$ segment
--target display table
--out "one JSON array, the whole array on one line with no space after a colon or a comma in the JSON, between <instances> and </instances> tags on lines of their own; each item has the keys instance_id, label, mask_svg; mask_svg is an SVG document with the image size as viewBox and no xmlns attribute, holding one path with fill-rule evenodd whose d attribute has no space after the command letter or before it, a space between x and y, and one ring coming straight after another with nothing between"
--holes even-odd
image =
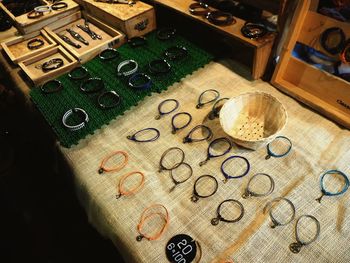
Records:
<instances>
[{"instance_id":1,"label":"display table","mask_svg":"<svg viewBox=\"0 0 350 263\"><path fill-rule=\"evenodd\" d=\"M350 254L348 247L350 224L350 214L348 208L350 204L349 191L342 195L334 197L324 197L321 204L314 200L320 196L320 176L327 170L338 169L346 174L350 174L348 162L350 155L349 149L350 133L278 91L268 83L260 81L247 81L230 70L229 60L218 63L213 62L177 83L164 92L146 98L141 103L85 139L70 149L59 147L73 171L77 195L89 218L90 223L104 236L112 240L124 257L126 262L167 262L165 255L165 248L169 239L176 234L188 234L200 243L203 253L201 262L222 262L228 258L236 262L350 262ZM220 127L218 119L208 120L207 115L211 109L210 105L196 110L197 98L203 90L216 88L223 97L231 97L250 91L260 91L269 93L276 97L284 104L289 116L287 124L282 133L293 141L292 151L285 157L265 160L266 148L251 151L235 146L228 155L210 161L204 166L200 167L198 163L205 159L208 142L202 142L183 145L182 140L194 125L205 124L213 130L214 138L225 136ZM289 249L289 245L295 241L295 219L290 224L271 229L269 215L263 213L263 208L270 199L281 196L288 198L294 203L296 210L296 218L305 214L313 215L320 221L321 229L319 238L314 242L302 248L299 254L293 254ZM137 242L135 238L138 234L136 226L144 209L154 203L162 204L168 209L170 216L170 223L167 230L158 240ZM170 147L180 147L186 154L185 161L193 167L193 176L186 182L178 186L173 192L168 192L173 184L168 172L158 173L159 161L162 153ZM155 120L158 104L169 97L180 101L180 111L186 111L192 114L193 119L190 126L174 135L171 132L171 116L166 116L159 120ZM246 199L241 197L249 179L258 172L270 174L275 182L275 191L267 197ZM222 222L217 226L212 226L210 222L216 215L217 206L223 201L230 198L237 199L244 205L245 213L240 221L232 224ZM227 184L222 183L223 176L220 170L220 166L224 159L231 155L241 155L247 158L252 166L248 175L242 178L229 180ZM145 186L133 196L122 197L116 201L117 185L122 175L135 170L145 172ZM217 178L219 185L217 193L196 203L191 202L194 180L204 174L210 174ZM125 150L129 155L129 162L122 171L114 173L98 174L97 170L103 157L116 150ZM125 138L128 134L147 127L158 128L161 134L157 141L148 143L136 143ZM18 85L24 94L28 95L29 88L18 75L18 71L14 69L10 76ZM1 56L1 64L6 62ZM310 229L310 237L314 233Z\"/></svg>"}]
</instances>

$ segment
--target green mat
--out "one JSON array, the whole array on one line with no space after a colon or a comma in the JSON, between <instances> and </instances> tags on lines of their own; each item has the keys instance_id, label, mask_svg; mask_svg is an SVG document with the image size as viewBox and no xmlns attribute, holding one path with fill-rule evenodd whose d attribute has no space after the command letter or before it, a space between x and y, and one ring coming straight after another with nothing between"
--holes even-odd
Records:
<instances>
[{"instance_id":1,"label":"green mat","mask_svg":"<svg viewBox=\"0 0 350 263\"><path fill-rule=\"evenodd\" d=\"M155 31L146 36L147 40L147 45L140 47L132 47L126 44L118 48L120 55L116 58L109 61L103 61L97 57L83 65L88 69L91 77L100 77L105 83L105 90L114 90L123 98L118 107L110 109L102 109L98 107L97 100L98 94L86 94L79 90L80 81L75 81L70 79L67 74L61 76L57 79L61 81L63 85L63 89L58 93L46 94L42 93L40 88L33 88L30 93L32 100L53 129L62 146L69 148L85 137L109 122L119 115L121 115L127 110L136 105L147 96L165 90L174 83L179 81L187 75L208 63L213 59L212 55L182 37L178 35L172 39L162 41L157 39ZM138 62L139 66L139 72L144 72L150 76L153 83L151 89L145 90L137 90L130 88L127 84L128 78L121 78L116 76L116 68L119 63L127 59L132 59ZM149 73L148 64L152 60L164 57L164 50L175 45L180 45L186 47L190 54L187 57L178 61L168 61L171 66L171 71L163 75L155 76ZM83 108L89 115L89 121L85 128L76 131L71 131L64 127L62 123L62 117L66 111L75 107Z\"/></svg>"}]
</instances>

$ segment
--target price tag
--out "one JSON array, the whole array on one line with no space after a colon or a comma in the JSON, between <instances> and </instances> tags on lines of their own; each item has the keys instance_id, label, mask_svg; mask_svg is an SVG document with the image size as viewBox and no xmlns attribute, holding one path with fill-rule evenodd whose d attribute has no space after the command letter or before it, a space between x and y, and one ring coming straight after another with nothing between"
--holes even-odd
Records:
<instances>
[{"instance_id":1,"label":"price tag","mask_svg":"<svg viewBox=\"0 0 350 263\"><path fill-rule=\"evenodd\" d=\"M168 242L166 246L166 255L169 262L182 263L190 263L195 257L197 252L197 248L195 240L191 237L185 234L180 234L171 238Z\"/></svg>"}]
</instances>

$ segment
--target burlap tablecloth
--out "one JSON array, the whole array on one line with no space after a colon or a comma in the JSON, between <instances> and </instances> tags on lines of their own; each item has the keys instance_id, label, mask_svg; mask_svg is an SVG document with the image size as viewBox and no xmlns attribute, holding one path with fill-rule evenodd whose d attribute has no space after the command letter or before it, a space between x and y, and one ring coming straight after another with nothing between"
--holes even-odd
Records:
<instances>
[{"instance_id":1,"label":"burlap tablecloth","mask_svg":"<svg viewBox=\"0 0 350 263\"><path fill-rule=\"evenodd\" d=\"M350 155L349 147L350 133L277 90L268 83L261 81L250 82L230 71L225 65L212 62L159 95L148 97L139 105L87 138L71 149L61 148L73 168L77 194L88 215L90 221L103 236L110 238L119 249L127 262L167 262L165 251L166 244L171 237L180 233L188 234L199 242L203 250L202 262L216 262L228 258L239 262L350 262L349 239L350 224L349 199L349 191L343 195L335 197L324 197L321 204L314 201L320 194L319 177L325 170L338 169L350 175L349 163ZM208 143L183 144L182 139L193 126L204 123L213 129L216 138L226 135L221 130L218 120L209 121L205 118L211 109L210 105L198 110L195 106L199 95L202 91L213 88L219 90L222 97L232 97L248 91L260 91L269 93L278 98L285 106L289 117L288 122L282 133L293 141L293 148L290 154L283 158L273 158L265 161L266 147L253 152L235 146L231 153L245 156L251 162L251 170L248 176L223 184L220 166L225 157L212 160L202 167L198 166L199 161L205 159ZM289 244L295 241L294 225L296 220L285 226L271 229L269 216L262 213L263 206L271 199L279 196L287 197L295 204L297 217L304 214L310 214L319 219L321 226L321 236L313 243L303 248L299 254L292 254L289 249ZM135 238L138 234L136 227L143 209L154 203L160 203L166 206L170 214L170 226L160 240L136 242ZM174 146L182 147L186 154L186 161L194 168L194 177L169 194L172 183L168 172L158 173L159 160L164 150ZM180 101L181 110L190 112L194 119L190 126L176 135L171 134L171 116L165 117L158 121L154 120L158 104L166 98L174 98ZM275 191L269 197L246 199L242 199L241 195L250 177L257 172L269 173L275 180ZM238 199L244 205L245 214L242 220L234 224L222 223L213 227L209 221L216 215L216 208L220 202L229 198ZM135 195L115 200L116 186L121 175L133 170L139 170L145 172L146 180L144 188ZM219 190L215 195L207 199L202 199L196 204L190 201L194 180L202 174L212 174L219 180ZM101 160L113 150L126 150L130 157L128 165L121 172L98 175L97 170ZM126 139L132 130L138 130L146 127L154 127L159 129L161 133L160 139L151 143L136 143Z\"/></svg>"}]
</instances>

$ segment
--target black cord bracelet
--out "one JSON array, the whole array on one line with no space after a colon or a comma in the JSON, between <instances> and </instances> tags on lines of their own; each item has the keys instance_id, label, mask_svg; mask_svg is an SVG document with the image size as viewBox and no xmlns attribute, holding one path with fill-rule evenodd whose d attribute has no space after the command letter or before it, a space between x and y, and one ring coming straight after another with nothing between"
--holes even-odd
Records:
<instances>
[{"instance_id":1,"label":"black cord bracelet","mask_svg":"<svg viewBox=\"0 0 350 263\"><path fill-rule=\"evenodd\" d=\"M138 47L146 45L147 42L145 37L139 36L141 37L135 37L131 38L128 40L128 44L132 47Z\"/></svg>"},{"instance_id":2,"label":"black cord bracelet","mask_svg":"<svg viewBox=\"0 0 350 263\"><path fill-rule=\"evenodd\" d=\"M30 39L32 40L28 41L27 45L28 49L33 50L38 49L44 45L44 41L43 40L38 38L33 38L35 39Z\"/></svg>"},{"instance_id":3,"label":"black cord bracelet","mask_svg":"<svg viewBox=\"0 0 350 263\"><path fill-rule=\"evenodd\" d=\"M172 61L181 59L187 56L188 56L188 52L186 48L182 46L172 46L174 47L167 48L164 53L164 55L167 59Z\"/></svg>"},{"instance_id":4,"label":"black cord bracelet","mask_svg":"<svg viewBox=\"0 0 350 263\"><path fill-rule=\"evenodd\" d=\"M157 31L157 38L161 40L168 40L172 38L176 35L176 29L174 28L162 28Z\"/></svg>"},{"instance_id":5,"label":"black cord bracelet","mask_svg":"<svg viewBox=\"0 0 350 263\"><path fill-rule=\"evenodd\" d=\"M210 23L220 26L227 26L236 23L236 21L230 13L219 11L211 11L213 12L209 12L206 17Z\"/></svg>"},{"instance_id":6,"label":"black cord bracelet","mask_svg":"<svg viewBox=\"0 0 350 263\"><path fill-rule=\"evenodd\" d=\"M68 75L72 80L81 80L86 78L89 74L88 70L84 67L83 66L79 66L70 71Z\"/></svg>"},{"instance_id":7,"label":"black cord bracelet","mask_svg":"<svg viewBox=\"0 0 350 263\"><path fill-rule=\"evenodd\" d=\"M199 16L205 16L211 11L208 5L202 2L198 2L200 3L192 3L189 7L189 11L192 15Z\"/></svg>"},{"instance_id":8,"label":"black cord bracelet","mask_svg":"<svg viewBox=\"0 0 350 263\"><path fill-rule=\"evenodd\" d=\"M53 59L52 59L44 63L43 63L41 67L44 72L46 72L54 70L59 68L63 66L64 64L63 59L59 58L55 58Z\"/></svg>"},{"instance_id":9,"label":"black cord bracelet","mask_svg":"<svg viewBox=\"0 0 350 263\"><path fill-rule=\"evenodd\" d=\"M218 188L218 183L215 177L211 175L203 175L199 177L198 177L195 182L194 184L193 191L191 199L191 201L196 203L199 199L200 198L207 198L213 195L217 192ZM198 182L202 180L205 180L205 178L210 180L213 181L215 186L213 191L211 193L207 194L202 194L198 192L196 187L197 187Z\"/></svg>"},{"instance_id":10,"label":"black cord bracelet","mask_svg":"<svg viewBox=\"0 0 350 263\"><path fill-rule=\"evenodd\" d=\"M51 9L56 11L59 10L63 9L68 7L68 4L64 2L56 2L58 3L53 3L55 4L51 5Z\"/></svg>"},{"instance_id":11,"label":"black cord bracelet","mask_svg":"<svg viewBox=\"0 0 350 263\"><path fill-rule=\"evenodd\" d=\"M43 93L48 94L59 92L63 87L62 83L58 80L54 79L55 80L51 80L43 84L40 89ZM52 85L53 87L53 88L51 87Z\"/></svg>"},{"instance_id":12,"label":"black cord bracelet","mask_svg":"<svg viewBox=\"0 0 350 263\"><path fill-rule=\"evenodd\" d=\"M262 24L252 23L247 22L241 29L241 33L246 37L251 39L255 39L260 38L266 35L268 31L267 32L267 28Z\"/></svg>"},{"instance_id":13,"label":"black cord bracelet","mask_svg":"<svg viewBox=\"0 0 350 263\"><path fill-rule=\"evenodd\" d=\"M115 58L119 56L119 52L116 49L112 48L108 48L104 50L99 54L99 58L105 61L114 59Z\"/></svg>"},{"instance_id":14,"label":"black cord bracelet","mask_svg":"<svg viewBox=\"0 0 350 263\"><path fill-rule=\"evenodd\" d=\"M104 83L102 79L94 77L95 78L90 78L82 82L80 86L80 90L84 92L85 93L94 93L98 92L104 88ZM94 88L89 88L90 85L90 87L92 86Z\"/></svg>"},{"instance_id":15,"label":"black cord bracelet","mask_svg":"<svg viewBox=\"0 0 350 263\"><path fill-rule=\"evenodd\" d=\"M119 94L115 91L105 91L100 94L97 99L98 105L103 109L108 109L113 108L119 105L121 101L121 98ZM107 97L108 97L114 100L114 103L106 104L108 103L103 103L102 100L105 100L103 99Z\"/></svg>"},{"instance_id":16,"label":"black cord bracelet","mask_svg":"<svg viewBox=\"0 0 350 263\"><path fill-rule=\"evenodd\" d=\"M169 72L171 68L170 64L165 60L163 59L156 59L148 63L150 73L157 75L164 74Z\"/></svg>"},{"instance_id":17,"label":"black cord bracelet","mask_svg":"<svg viewBox=\"0 0 350 263\"><path fill-rule=\"evenodd\" d=\"M218 225L220 221L228 223L234 223L239 221L243 218L244 212L244 208L242 204L242 203L237 200L233 199L229 199L220 203L218 207L217 208L217 216L211 220L211 224L215 226L216 225ZM232 203L236 204L239 208L240 209L240 213L237 217L233 219L229 219L225 218L221 215L221 210L223 205L227 203Z\"/></svg>"},{"instance_id":18,"label":"black cord bracelet","mask_svg":"<svg viewBox=\"0 0 350 263\"><path fill-rule=\"evenodd\" d=\"M324 49L329 53L333 55L335 55L341 52L343 49L345 45L346 41L345 33L344 32L341 28L337 27L331 27L322 32L321 36L320 37L320 43L323 49ZM330 46L328 42L332 34L335 34L339 36L339 42L334 46Z\"/></svg>"},{"instance_id":19,"label":"black cord bracelet","mask_svg":"<svg viewBox=\"0 0 350 263\"><path fill-rule=\"evenodd\" d=\"M38 12L34 10L30 11L27 15L27 18L32 19L36 19L41 17L42 15L43 17L43 12Z\"/></svg>"},{"instance_id":20,"label":"black cord bracelet","mask_svg":"<svg viewBox=\"0 0 350 263\"><path fill-rule=\"evenodd\" d=\"M213 134L210 128L204 125L198 125L191 129L191 130L183 139L183 143L187 143L198 142L206 140L209 141L213 136ZM191 137L194 132L199 129L206 131L204 132L203 133L203 137L201 138L193 138Z\"/></svg>"}]
</instances>

